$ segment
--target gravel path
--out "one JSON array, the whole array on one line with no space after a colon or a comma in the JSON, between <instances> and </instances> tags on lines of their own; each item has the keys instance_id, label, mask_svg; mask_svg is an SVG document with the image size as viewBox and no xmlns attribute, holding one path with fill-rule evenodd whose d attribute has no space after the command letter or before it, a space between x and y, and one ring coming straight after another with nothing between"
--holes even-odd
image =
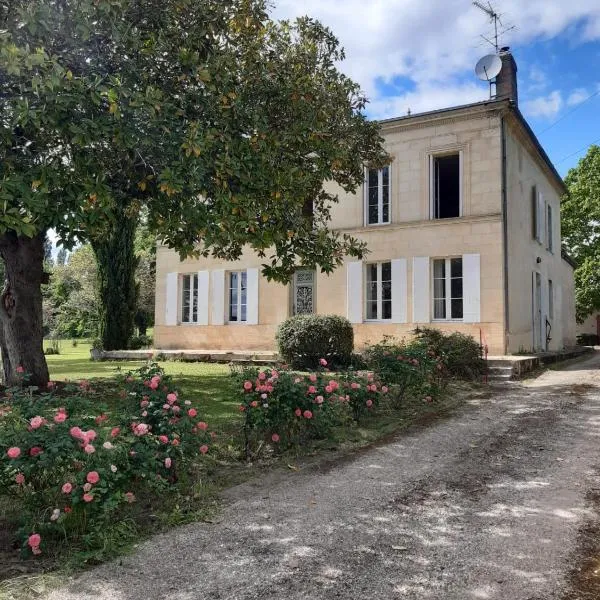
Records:
<instances>
[{"instance_id":1,"label":"gravel path","mask_svg":"<svg viewBox=\"0 0 600 600\"><path fill-rule=\"evenodd\" d=\"M476 401L450 419L396 439L336 465L245 484L228 492L229 503L219 524L191 524L143 543L134 556L91 570L50 595L51 600L181 600L414 599L482 599L541 600L564 599L569 574L577 559L577 532L593 514L584 497L589 490L600 487L597 466L600 462L600 353L560 371L547 372L535 381L496 389L490 399Z\"/></svg>"}]
</instances>

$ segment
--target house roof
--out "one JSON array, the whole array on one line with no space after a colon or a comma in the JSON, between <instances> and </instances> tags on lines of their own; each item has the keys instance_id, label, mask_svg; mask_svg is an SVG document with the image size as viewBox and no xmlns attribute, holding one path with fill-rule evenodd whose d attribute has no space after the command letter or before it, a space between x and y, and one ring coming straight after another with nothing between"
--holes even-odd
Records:
<instances>
[{"instance_id":1,"label":"house roof","mask_svg":"<svg viewBox=\"0 0 600 600\"><path fill-rule=\"evenodd\" d=\"M449 117L463 113L484 112L494 110L503 110L510 113L521 127L524 133L532 144L542 161L548 169L549 173L562 193L566 193L567 189L562 178L557 171L538 139L515 103L508 99L492 99L484 101L407 115L378 121L384 128L396 125L402 126L411 122L425 121L431 119Z\"/></svg>"}]
</instances>

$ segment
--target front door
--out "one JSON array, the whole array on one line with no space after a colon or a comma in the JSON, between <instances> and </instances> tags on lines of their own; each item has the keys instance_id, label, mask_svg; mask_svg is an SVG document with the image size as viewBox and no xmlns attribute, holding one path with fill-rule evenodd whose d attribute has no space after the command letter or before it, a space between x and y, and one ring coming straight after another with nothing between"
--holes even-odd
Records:
<instances>
[{"instance_id":1,"label":"front door","mask_svg":"<svg viewBox=\"0 0 600 600\"><path fill-rule=\"evenodd\" d=\"M544 350L544 341L543 339L544 333L542 325L542 295L541 274L536 272L534 274L533 305L533 312L534 350Z\"/></svg>"},{"instance_id":2,"label":"front door","mask_svg":"<svg viewBox=\"0 0 600 600\"><path fill-rule=\"evenodd\" d=\"M293 314L309 314L314 312L315 308L314 286L315 280L315 273L311 270L299 270L294 273L293 287L292 310Z\"/></svg>"}]
</instances>

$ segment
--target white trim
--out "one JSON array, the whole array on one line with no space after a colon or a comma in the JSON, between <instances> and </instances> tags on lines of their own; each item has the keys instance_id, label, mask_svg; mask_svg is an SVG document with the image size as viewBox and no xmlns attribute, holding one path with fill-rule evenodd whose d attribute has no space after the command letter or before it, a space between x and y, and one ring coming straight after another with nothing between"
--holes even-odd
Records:
<instances>
[{"instance_id":1,"label":"white trim","mask_svg":"<svg viewBox=\"0 0 600 600\"><path fill-rule=\"evenodd\" d=\"M197 280L198 290L197 324L202 325L208 325L209 321L209 286L210 276L209 271L204 270L202 271L198 271L198 276Z\"/></svg>"},{"instance_id":2,"label":"white trim","mask_svg":"<svg viewBox=\"0 0 600 600\"><path fill-rule=\"evenodd\" d=\"M412 274L413 300L413 323L429 323L430 321L430 263L430 258L427 256L423 257L413 257Z\"/></svg>"},{"instance_id":3,"label":"white trim","mask_svg":"<svg viewBox=\"0 0 600 600\"><path fill-rule=\"evenodd\" d=\"M394 259L391 261L392 299L392 322L397 323L407 323L408 318L407 313L407 261L404 257L400 259Z\"/></svg>"},{"instance_id":4,"label":"white trim","mask_svg":"<svg viewBox=\"0 0 600 600\"><path fill-rule=\"evenodd\" d=\"M211 275L212 279L211 292L211 302L212 306L211 317L211 325L224 325L225 321L225 270L221 269L212 271Z\"/></svg>"},{"instance_id":5,"label":"white trim","mask_svg":"<svg viewBox=\"0 0 600 600\"><path fill-rule=\"evenodd\" d=\"M171 272L166 274L165 289L165 326L173 326L177 325L178 305L178 291L179 277L177 272Z\"/></svg>"},{"instance_id":6,"label":"white trim","mask_svg":"<svg viewBox=\"0 0 600 600\"><path fill-rule=\"evenodd\" d=\"M480 307L481 286L480 263L480 254L463 254L462 259L463 289L463 322L468 323L477 323L481 322Z\"/></svg>"},{"instance_id":7,"label":"white trim","mask_svg":"<svg viewBox=\"0 0 600 600\"><path fill-rule=\"evenodd\" d=\"M252 325L258 324L259 320L259 268L249 268L247 271L247 318L246 323Z\"/></svg>"},{"instance_id":8,"label":"white trim","mask_svg":"<svg viewBox=\"0 0 600 600\"><path fill-rule=\"evenodd\" d=\"M347 316L351 323L363 323L363 263L360 261L347 262Z\"/></svg>"}]
</instances>

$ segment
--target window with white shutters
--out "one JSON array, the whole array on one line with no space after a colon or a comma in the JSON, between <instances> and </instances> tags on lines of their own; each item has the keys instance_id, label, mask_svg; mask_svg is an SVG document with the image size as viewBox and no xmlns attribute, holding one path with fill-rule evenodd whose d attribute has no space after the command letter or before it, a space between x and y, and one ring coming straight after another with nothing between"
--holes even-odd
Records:
<instances>
[{"instance_id":1,"label":"window with white shutters","mask_svg":"<svg viewBox=\"0 0 600 600\"><path fill-rule=\"evenodd\" d=\"M367 320L392 320L392 269L391 262L375 263L367 264L366 283L366 316Z\"/></svg>"},{"instance_id":2,"label":"window with white shutters","mask_svg":"<svg viewBox=\"0 0 600 600\"><path fill-rule=\"evenodd\" d=\"M198 284L198 274L187 274L182 275L181 290L181 323L196 323L198 320L198 293L199 289Z\"/></svg>"},{"instance_id":3,"label":"window with white shutters","mask_svg":"<svg viewBox=\"0 0 600 600\"><path fill-rule=\"evenodd\" d=\"M463 261L461 257L456 258L436 259L433 260L433 318L436 320L463 320Z\"/></svg>"},{"instance_id":4,"label":"window with white shutters","mask_svg":"<svg viewBox=\"0 0 600 600\"><path fill-rule=\"evenodd\" d=\"M229 272L229 315L228 320L231 322L247 322L247 275L246 271Z\"/></svg>"}]
</instances>

